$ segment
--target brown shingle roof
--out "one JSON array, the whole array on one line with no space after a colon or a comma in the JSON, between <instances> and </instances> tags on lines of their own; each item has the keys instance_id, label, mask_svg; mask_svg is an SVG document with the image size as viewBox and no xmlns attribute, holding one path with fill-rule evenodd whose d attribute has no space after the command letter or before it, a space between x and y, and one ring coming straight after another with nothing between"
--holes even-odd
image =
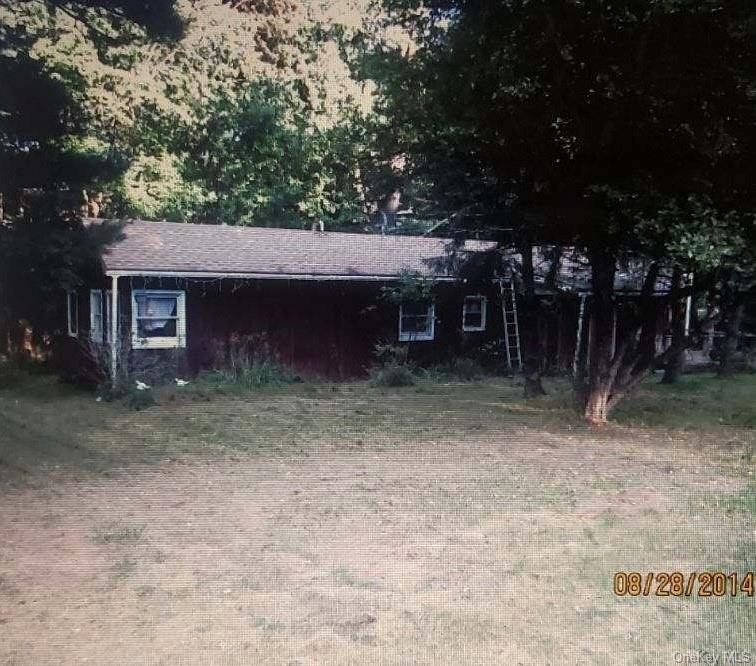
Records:
<instances>
[{"instance_id":1,"label":"brown shingle roof","mask_svg":"<svg viewBox=\"0 0 756 666\"><path fill-rule=\"evenodd\" d=\"M451 277L451 271L442 265L452 241L448 239L408 236L321 232L285 229L195 224L131 220L124 225L124 239L107 249L103 259L106 270L128 273L177 272L191 274L237 274L309 276L327 276L345 278L396 277L406 270L434 277ZM480 241L465 241L462 251L477 252L495 249L496 243Z\"/></svg>"}]
</instances>

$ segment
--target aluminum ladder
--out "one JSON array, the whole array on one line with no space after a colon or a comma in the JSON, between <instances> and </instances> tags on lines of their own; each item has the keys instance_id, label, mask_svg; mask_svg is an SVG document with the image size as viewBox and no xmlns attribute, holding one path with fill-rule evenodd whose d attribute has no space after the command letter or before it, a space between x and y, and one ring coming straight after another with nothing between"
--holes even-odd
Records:
<instances>
[{"instance_id":1,"label":"aluminum ladder","mask_svg":"<svg viewBox=\"0 0 756 666\"><path fill-rule=\"evenodd\" d=\"M508 280L508 285L505 287L504 280L500 279L499 282L504 329L504 338L507 364L508 370L520 370L522 367L522 361L518 319L517 312L516 291L513 279Z\"/></svg>"}]
</instances>

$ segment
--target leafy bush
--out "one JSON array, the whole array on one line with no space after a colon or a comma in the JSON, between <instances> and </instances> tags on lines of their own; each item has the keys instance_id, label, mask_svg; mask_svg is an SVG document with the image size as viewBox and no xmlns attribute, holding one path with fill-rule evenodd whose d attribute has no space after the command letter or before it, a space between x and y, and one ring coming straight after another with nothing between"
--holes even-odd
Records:
<instances>
[{"instance_id":1,"label":"leafy bush","mask_svg":"<svg viewBox=\"0 0 756 666\"><path fill-rule=\"evenodd\" d=\"M386 365L393 364L400 365L404 365L408 364L408 359L409 347L406 345L396 345L379 343L375 345L373 354L380 365Z\"/></svg>"},{"instance_id":2,"label":"leafy bush","mask_svg":"<svg viewBox=\"0 0 756 666\"><path fill-rule=\"evenodd\" d=\"M474 381L482 378L488 374L485 368L475 359L464 357L458 357L447 363L433 366L423 371L424 378L428 381L464 381L462 382Z\"/></svg>"},{"instance_id":3,"label":"leafy bush","mask_svg":"<svg viewBox=\"0 0 756 666\"><path fill-rule=\"evenodd\" d=\"M425 302L431 300L433 296L433 291L436 283L433 279L424 276L417 272L408 271L404 271L397 282L388 286L383 287L381 291L381 296L384 300L397 305L408 302Z\"/></svg>"},{"instance_id":4,"label":"leafy bush","mask_svg":"<svg viewBox=\"0 0 756 666\"><path fill-rule=\"evenodd\" d=\"M373 353L379 365L370 370L370 381L374 386L397 387L414 385L416 380L413 365L408 362L409 347L405 345L381 344L376 344Z\"/></svg>"},{"instance_id":5,"label":"leafy bush","mask_svg":"<svg viewBox=\"0 0 756 666\"><path fill-rule=\"evenodd\" d=\"M22 374L21 370L17 364L9 360L5 361L0 359L0 390L7 389L11 389L17 387L22 381Z\"/></svg>"},{"instance_id":6,"label":"leafy bush","mask_svg":"<svg viewBox=\"0 0 756 666\"><path fill-rule=\"evenodd\" d=\"M268 386L292 382L293 378L286 368L271 360L252 360L246 363L236 365L232 368L220 369L203 374L200 379L200 383L206 383L218 388L235 388L245 390L255 390Z\"/></svg>"},{"instance_id":7,"label":"leafy bush","mask_svg":"<svg viewBox=\"0 0 756 666\"><path fill-rule=\"evenodd\" d=\"M416 378L410 366L406 364L390 363L372 369L370 373L371 383L376 386L389 387L395 387L410 386L415 384Z\"/></svg>"},{"instance_id":8,"label":"leafy bush","mask_svg":"<svg viewBox=\"0 0 756 666\"><path fill-rule=\"evenodd\" d=\"M291 382L296 380L286 368L278 362L264 335L249 335L247 336L234 336L225 343L217 342L215 350L215 369L202 374L196 383L195 389L210 387L216 390L255 390L268 386Z\"/></svg>"},{"instance_id":9,"label":"leafy bush","mask_svg":"<svg viewBox=\"0 0 756 666\"><path fill-rule=\"evenodd\" d=\"M478 361L468 358L455 358L448 366L448 373L462 381L473 381L482 377L485 373L484 369Z\"/></svg>"},{"instance_id":10,"label":"leafy bush","mask_svg":"<svg viewBox=\"0 0 756 666\"><path fill-rule=\"evenodd\" d=\"M155 405L155 399L154 394L151 388L141 390L137 389L135 384L130 383L125 380L121 380L113 384L109 380L100 384L97 390L98 399L108 402L120 402L128 408L138 411L149 407Z\"/></svg>"},{"instance_id":11,"label":"leafy bush","mask_svg":"<svg viewBox=\"0 0 756 666\"><path fill-rule=\"evenodd\" d=\"M466 354L468 358L474 358L479 363L481 367L489 369L489 371L506 368L507 362L505 348L506 350L506 340L502 338L497 338L486 342L476 348L466 350Z\"/></svg>"},{"instance_id":12,"label":"leafy bush","mask_svg":"<svg viewBox=\"0 0 756 666\"><path fill-rule=\"evenodd\" d=\"M153 406L155 403L155 399L151 389L141 390L135 388L128 390L123 400L124 404L129 408L138 411Z\"/></svg>"}]
</instances>

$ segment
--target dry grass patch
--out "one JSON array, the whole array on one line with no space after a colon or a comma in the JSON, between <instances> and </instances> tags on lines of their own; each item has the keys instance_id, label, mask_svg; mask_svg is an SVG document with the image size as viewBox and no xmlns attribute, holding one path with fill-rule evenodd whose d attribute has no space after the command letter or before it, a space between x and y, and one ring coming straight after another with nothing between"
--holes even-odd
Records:
<instances>
[{"instance_id":1,"label":"dry grass patch","mask_svg":"<svg viewBox=\"0 0 756 666\"><path fill-rule=\"evenodd\" d=\"M5 468L0 512L0 664L144 663L387 664L672 663L672 653L693 649L746 651L756 645L754 599L619 598L611 592L614 571L754 570L754 467L744 454L753 432L714 424L703 434L670 425L653 429L635 424L614 426L599 434L584 429L545 400L519 403L518 388L505 380L480 383L418 386L389 392L360 385L297 387L199 403L175 399L136 415L52 385L48 396L3 393L0 412L14 416L1 455L15 466Z\"/></svg>"}]
</instances>

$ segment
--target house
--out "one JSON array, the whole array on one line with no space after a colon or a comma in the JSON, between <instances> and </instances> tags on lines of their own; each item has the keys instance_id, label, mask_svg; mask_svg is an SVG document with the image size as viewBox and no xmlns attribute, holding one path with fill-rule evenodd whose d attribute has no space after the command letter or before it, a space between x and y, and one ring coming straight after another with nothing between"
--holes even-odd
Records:
<instances>
[{"instance_id":1,"label":"house","mask_svg":"<svg viewBox=\"0 0 756 666\"><path fill-rule=\"evenodd\" d=\"M520 360L515 290L509 275L517 275L521 258L516 251L487 241L414 236L349 233L129 220L123 222L124 238L104 252L101 279L66 295L67 314L65 356L70 364L81 363L81 349L94 347L105 360L113 377L120 369L147 376L154 368L179 377L219 365L233 343L247 345L247 354L267 356L305 376L339 380L363 376L374 361L377 344L408 344L411 358L419 364L441 362L458 355L480 356L484 349L500 368L518 369ZM584 257L571 248L562 248L555 270L551 248L533 248L537 294L547 302L537 322L545 370L573 372L590 339L590 270ZM615 326L619 336L641 286L646 267L639 264L618 267L615 286L617 293ZM387 297L409 274L433 283L432 298L399 300ZM668 345L668 307L659 311L659 346ZM669 276L661 273L654 290L662 297L670 290ZM89 220L88 224L108 224L105 220ZM690 298L685 321L690 322Z\"/></svg>"},{"instance_id":2,"label":"house","mask_svg":"<svg viewBox=\"0 0 756 666\"><path fill-rule=\"evenodd\" d=\"M232 340L245 340L254 347L250 353L265 353L304 376L344 379L363 375L373 361L376 343L409 343L412 357L422 363L433 362L502 336L502 319L493 314L498 286L490 280L464 276L458 265L476 263L470 258L495 256L496 243L410 236L385 235L128 220L123 223L123 239L104 252L101 280L66 294L68 357L76 363L75 348L96 346L106 355L112 377L121 369L138 371L160 363L169 365L168 373L194 373L213 366ZM386 299L386 289L409 274L433 281L433 298L414 302ZM103 224L107 221L89 219L88 224Z\"/></svg>"}]
</instances>

